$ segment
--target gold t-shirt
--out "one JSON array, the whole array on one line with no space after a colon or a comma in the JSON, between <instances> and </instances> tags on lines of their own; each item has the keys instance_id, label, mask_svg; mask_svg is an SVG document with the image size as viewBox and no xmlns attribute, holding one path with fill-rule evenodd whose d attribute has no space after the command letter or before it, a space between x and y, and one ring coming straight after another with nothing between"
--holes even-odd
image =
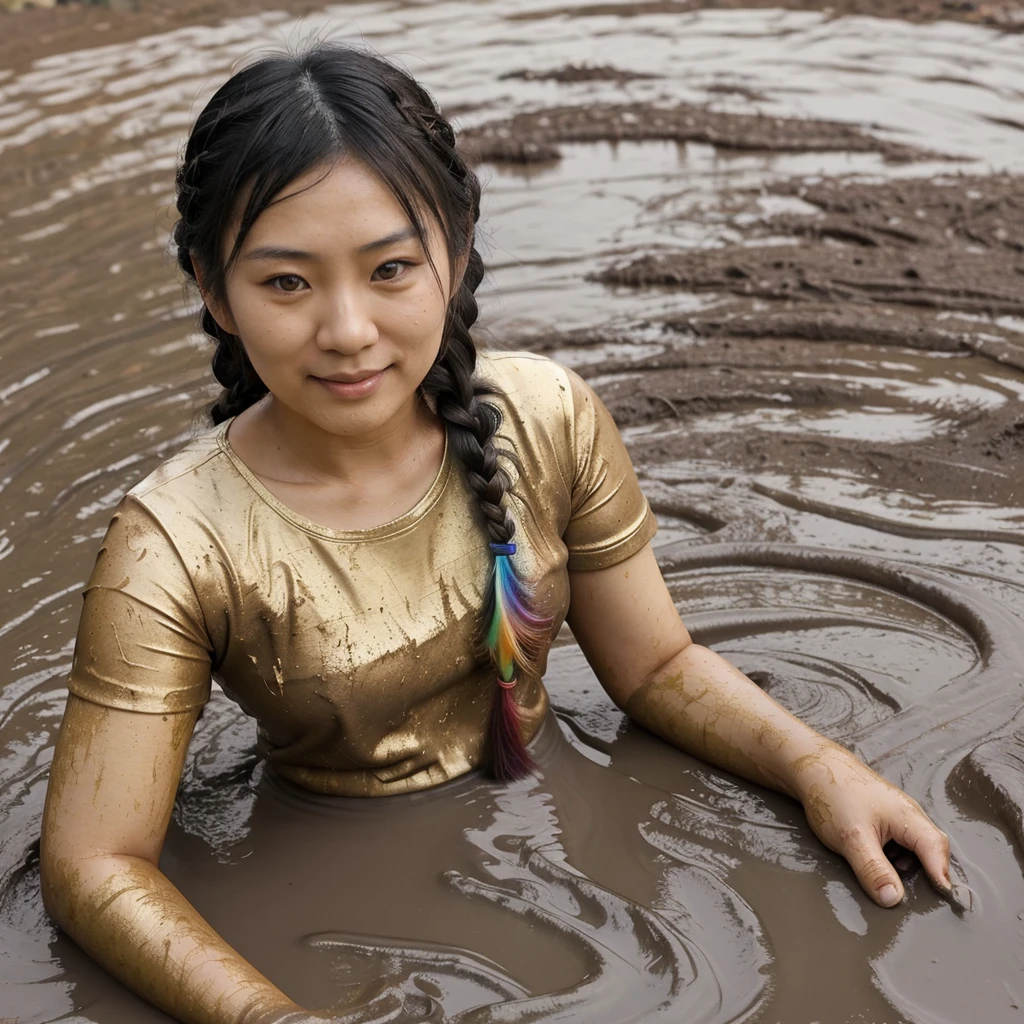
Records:
<instances>
[{"instance_id":1,"label":"gold t-shirt","mask_svg":"<svg viewBox=\"0 0 1024 1024\"><path fill-rule=\"evenodd\" d=\"M111 707L151 713L178 712L205 704L214 676L228 696L258 721L258 748L285 777L313 791L353 796L407 792L433 786L482 765L496 675L479 643L479 627L492 560L475 501L448 443L438 475L423 498L405 515L371 530L345 531L318 526L280 503L241 462L227 441L227 422L195 439L129 492L116 510L88 584L68 688L81 698ZM534 584L540 607L552 617L552 638L563 621L570 601L568 571L608 567L638 552L657 529L615 425L599 398L575 374L546 358L521 352L481 355L479 371L501 389L501 441L519 456L508 504L517 524L517 564ZM549 703L542 682L546 652L534 676L521 676L516 692L527 740L538 729Z\"/></svg>"}]
</instances>

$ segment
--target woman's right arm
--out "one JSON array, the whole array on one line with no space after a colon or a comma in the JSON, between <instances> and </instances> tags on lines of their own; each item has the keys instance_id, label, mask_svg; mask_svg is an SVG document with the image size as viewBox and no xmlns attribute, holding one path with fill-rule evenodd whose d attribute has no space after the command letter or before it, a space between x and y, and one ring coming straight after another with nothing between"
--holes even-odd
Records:
<instances>
[{"instance_id":1,"label":"woman's right arm","mask_svg":"<svg viewBox=\"0 0 1024 1024\"><path fill-rule=\"evenodd\" d=\"M51 918L87 952L133 990L184 1024L252 1024L274 1020L300 1008L225 942L160 871L157 865L198 711L158 714L125 711L95 704L70 695L52 762L42 830L41 863L43 901Z\"/></svg>"}]
</instances>

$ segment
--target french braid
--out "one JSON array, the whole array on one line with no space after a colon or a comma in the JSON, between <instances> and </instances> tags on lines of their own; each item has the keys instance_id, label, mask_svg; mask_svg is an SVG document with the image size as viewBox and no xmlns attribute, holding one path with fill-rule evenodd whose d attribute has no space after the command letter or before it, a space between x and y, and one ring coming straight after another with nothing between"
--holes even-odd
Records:
<instances>
[{"instance_id":1,"label":"french braid","mask_svg":"<svg viewBox=\"0 0 1024 1024\"><path fill-rule=\"evenodd\" d=\"M267 388L254 369L239 338L222 328L204 303L200 318L201 329L217 343L211 362L214 376L224 389L208 411L212 421L216 425L238 414L267 393ZM176 176L177 208L179 215L173 234L178 265L187 276L197 282L193 252L195 245L196 228L189 215L192 201L201 189L197 180L203 164L203 154L195 152L201 140L201 132L195 131L189 141L189 149Z\"/></svg>"}]
</instances>

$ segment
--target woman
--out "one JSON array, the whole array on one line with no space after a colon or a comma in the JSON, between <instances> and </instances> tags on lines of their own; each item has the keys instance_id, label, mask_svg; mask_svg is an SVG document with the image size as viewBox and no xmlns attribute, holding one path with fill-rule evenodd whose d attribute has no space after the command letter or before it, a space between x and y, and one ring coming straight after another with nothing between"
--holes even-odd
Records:
<instances>
[{"instance_id":1,"label":"woman","mask_svg":"<svg viewBox=\"0 0 1024 1024\"><path fill-rule=\"evenodd\" d=\"M635 721L692 754L801 800L816 835L847 858L865 890L884 907L900 902L903 886L881 848L891 838L916 852L935 886L948 890L948 843L913 800L783 710L729 663L689 640L652 555L653 519L608 411L577 376L547 359L523 354L477 355L471 335L483 266L474 245L479 183L457 153L453 131L418 84L381 59L322 44L301 56L273 56L239 72L217 92L195 124L178 175L178 261L201 289L204 330L217 342L212 368L224 391L211 410L216 429L195 440L127 494L112 521L87 590L64 721L55 753L43 827L42 882L47 911L83 948L133 989L180 1021L241 1024L340 1019L345 1009L305 1011L234 951L157 868L190 736L216 673L227 693L258 721L260 749L282 779L322 794L379 796L433 787L483 766L508 782L531 772L528 744L548 714L542 678L551 639L566 620L608 695Z\"/></svg>"}]
</instances>

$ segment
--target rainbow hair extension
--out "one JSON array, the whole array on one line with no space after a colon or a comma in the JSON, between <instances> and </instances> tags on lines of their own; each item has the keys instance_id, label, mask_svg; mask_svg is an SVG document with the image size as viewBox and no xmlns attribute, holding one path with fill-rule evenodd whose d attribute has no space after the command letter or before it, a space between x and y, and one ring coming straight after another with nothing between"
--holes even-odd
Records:
<instances>
[{"instance_id":1,"label":"rainbow hair extension","mask_svg":"<svg viewBox=\"0 0 1024 1024\"><path fill-rule=\"evenodd\" d=\"M486 645L497 671L499 688L492 710L491 729L492 766L495 777L502 782L516 781L531 773L536 767L522 740L519 708L513 696L519 671L533 668L548 638L551 619L540 616L532 609L533 595L529 587L518 575L510 557L516 552L516 545L492 543L490 549L494 556L491 591L488 606Z\"/></svg>"}]
</instances>

